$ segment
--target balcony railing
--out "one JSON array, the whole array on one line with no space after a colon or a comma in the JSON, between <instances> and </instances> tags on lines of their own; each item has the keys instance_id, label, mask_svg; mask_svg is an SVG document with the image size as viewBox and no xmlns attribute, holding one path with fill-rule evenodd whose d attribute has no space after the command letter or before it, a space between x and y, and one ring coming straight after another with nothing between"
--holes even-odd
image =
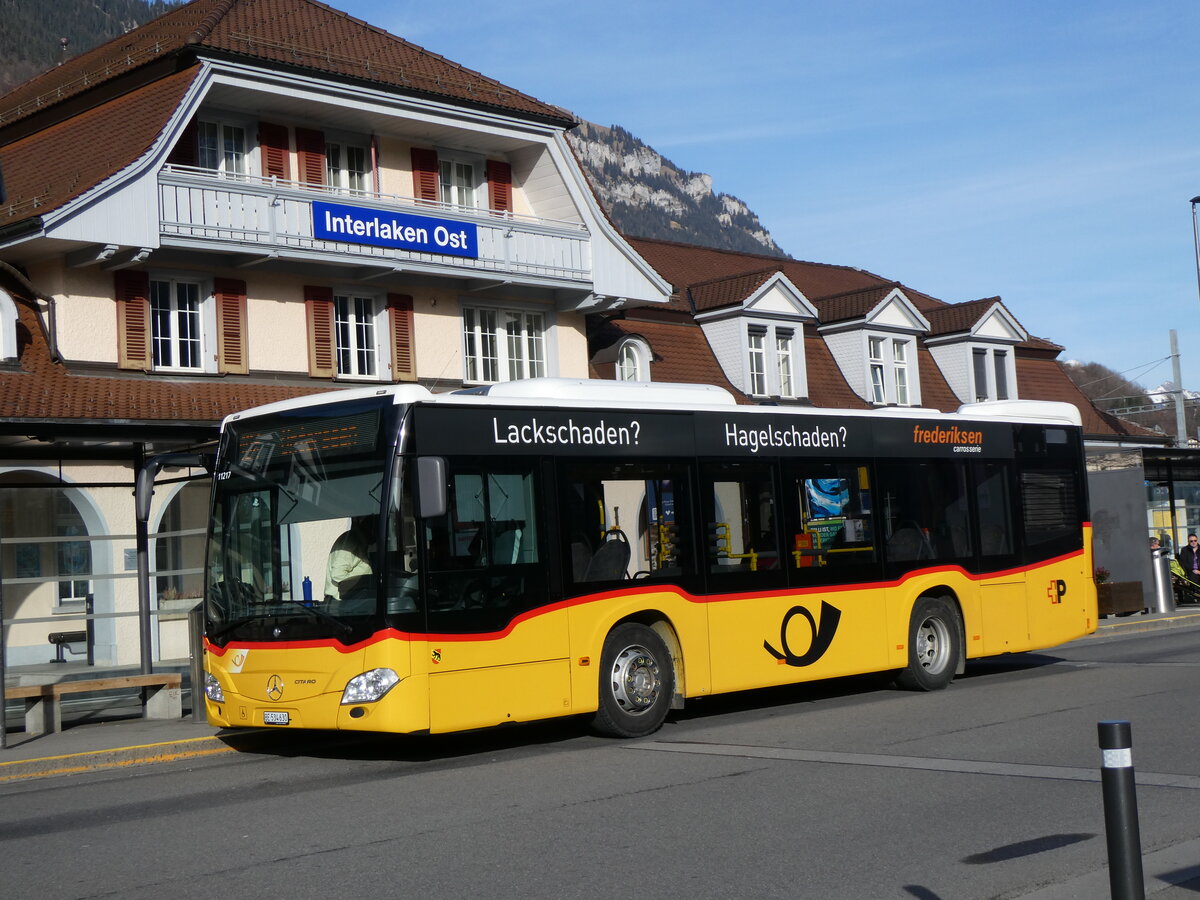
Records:
<instances>
[{"instance_id":1,"label":"balcony railing","mask_svg":"<svg viewBox=\"0 0 1200 900\"><path fill-rule=\"evenodd\" d=\"M159 174L160 229L166 243L201 244L225 250L272 252L310 252L317 256L337 255L341 261L376 266L391 264L422 271L471 270L485 276L523 277L587 283L591 280L590 237L582 224L488 210L479 210L391 195L349 192L324 186L256 176L232 176L196 168L168 164ZM464 257L331 240L314 236L312 202L324 201L390 214L421 215L476 226L478 256Z\"/></svg>"}]
</instances>

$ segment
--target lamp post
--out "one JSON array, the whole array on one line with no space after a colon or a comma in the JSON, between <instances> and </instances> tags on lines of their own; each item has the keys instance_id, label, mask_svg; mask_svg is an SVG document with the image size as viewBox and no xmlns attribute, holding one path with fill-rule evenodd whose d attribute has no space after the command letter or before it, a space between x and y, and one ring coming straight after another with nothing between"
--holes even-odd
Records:
<instances>
[{"instance_id":1,"label":"lamp post","mask_svg":"<svg viewBox=\"0 0 1200 900\"><path fill-rule=\"evenodd\" d=\"M1200 196L1195 196L1190 200L1193 224L1194 248L1196 263L1198 292L1200 290L1200 227L1197 222L1197 204L1200 203Z\"/></svg>"}]
</instances>

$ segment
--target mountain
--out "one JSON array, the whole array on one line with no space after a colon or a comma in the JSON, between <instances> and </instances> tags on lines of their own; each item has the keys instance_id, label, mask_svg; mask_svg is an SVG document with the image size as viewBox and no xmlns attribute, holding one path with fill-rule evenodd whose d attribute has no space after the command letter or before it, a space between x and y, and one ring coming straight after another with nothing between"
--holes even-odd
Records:
<instances>
[{"instance_id":1,"label":"mountain","mask_svg":"<svg viewBox=\"0 0 1200 900\"><path fill-rule=\"evenodd\" d=\"M0 0L0 89L1 95L58 63L67 55L75 55L120 35L166 12L181 1L142 0Z\"/></svg>"},{"instance_id":2,"label":"mountain","mask_svg":"<svg viewBox=\"0 0 1200 900\"><path fill-rule=\"evenodd\" d=\"M1063 365L1066 372L1082 393L1100 409L1161 433L1176 434L1178 427L1174 402L1176 390L1174 382L1166 381L1154 388L1148 389L1138 383L1129 381L1122 375L1099 363L1066 360ZM1195 436L1200 432L1200 392L1185 390L1181 392L1185 416L1185 433Z\"/></svg>"},{"instance_id":3,"label":"mountain","mask_svg":"<svg viewBox=\"0 0 1200 900\"><path fill-rule=\"evenodd\" d=\"M620 126L605 127L584 121L567 136L600 202L619 229L633 236L671 240L722 249L787 257L753 211L735 196L714 192L711 175L683 171ZM183 0L27 0L0 0L0 95L58 63L67 55L76 55L162 14Z\"/></svg>"},{"instance_id":4,"label":"mountain","mask_svg":"<svg viewBox=\"0 0 1200 900\"><path fill-rule=\"evenodd\" d=\"M724 193L714 193L711 175L683 171L620 126L605 127L584 121L567 136L601 204L618 227L632 236L662 239L742 252L786 256L756 215L740 199Z\"/></svg>"}]
</instances>

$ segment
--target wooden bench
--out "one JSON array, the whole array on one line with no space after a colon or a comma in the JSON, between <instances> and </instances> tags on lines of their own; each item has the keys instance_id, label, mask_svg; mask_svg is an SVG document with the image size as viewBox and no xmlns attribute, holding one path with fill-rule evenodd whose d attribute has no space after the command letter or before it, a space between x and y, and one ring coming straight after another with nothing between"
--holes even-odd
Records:
<instances>
[{"instance_id":1,"label":"wooden bench","mask_svg":"<svg viewBox=\"0 0 1200 900\"><path fill-rule=\"evenodd\" d=\"M6 698L25 699L25 731L30 735L61 731L61 698L68 694L98 692L134 688L144 688L143 714L146 718L159 719L182 718L181 694L182 676L177 673L153 673L10 687L5 690Z\"/></svg>"},{"instance_id":2,"label":"wooden bench","mask_svg":"<svg viewBox=\"0 0 1200 900\"><path fill-rule=\"evenodd\" d=\"M50 662L61 663L66 663L64 652L67 644L74 643L85 643L89 639L87 630L68 632L54 632L47 635L48 642L55 646L56 658Z\"/></svg>"}]
</instances>

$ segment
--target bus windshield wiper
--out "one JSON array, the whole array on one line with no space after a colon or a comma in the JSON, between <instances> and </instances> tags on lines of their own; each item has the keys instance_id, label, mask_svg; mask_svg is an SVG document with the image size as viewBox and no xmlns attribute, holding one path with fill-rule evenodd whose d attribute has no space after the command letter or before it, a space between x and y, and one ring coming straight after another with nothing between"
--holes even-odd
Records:
<instances>
[{"instance_id":1,"label":"bus windshield wiper","mask_svg":"<svg viewBox=\"0 0 1200 900\"><path fill-rule=\"evenodd\" d=\"M206 636L211 641L216 640L237 628L250 622L265 618L268 618L275 614L269 613L261 613L257 614L240 617L228 623L216 630L208 632Z\"/></svg>"},{"instance_id":2,"label":"bus windshield wiper","mask_svg":"<svg viewBox=\"0 0 1200 900\"><path fill-rule=\"evenodd\" d=\"M282 610L276 609L271 611L258 613L240 617L216 630L209 632L207 636L211 640L216 640L241 626L254 621L275 618L286 613ZM332 615L314 607L306 606L299 601L284 599L281 603L297 607L317 618L335 625L341 636L349 636L353 631L353 627Z\"/></svg>"},{"instance_id":3,"label":"bus windshield wiper","mask_svg":"<svg viewBox=\"0 0 1200 900\"><path fill-rule=\"evenodd\" d=\"M316 606L308 605L301 601L289 598L282 598L281 602L301 609L317 618L327 621L337 626L344 636L350 635L353 631L352 626L333 615L320 609Z\"/></svg>"}]
</instances>

